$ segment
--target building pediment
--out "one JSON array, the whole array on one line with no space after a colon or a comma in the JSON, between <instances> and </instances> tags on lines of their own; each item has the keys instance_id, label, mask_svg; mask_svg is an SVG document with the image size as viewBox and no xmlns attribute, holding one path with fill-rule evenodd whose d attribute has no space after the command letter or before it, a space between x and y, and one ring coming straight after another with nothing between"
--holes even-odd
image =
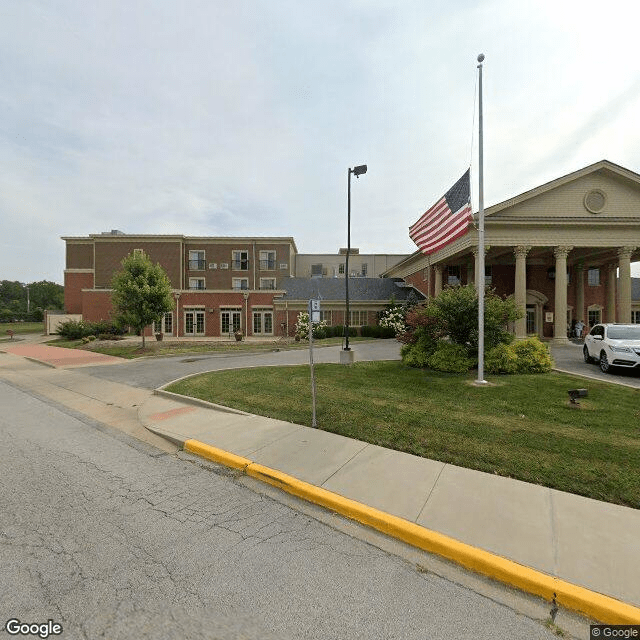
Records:
<instances>
[{"instance_id":1,"label":"building pediment","mask_svg":"<svg viewBox=\"0 0 640 640\"><path fill-rule=\"evenodd\" d=\"M625 224L635 221L640 222L640 175L604 160L569 174L486 209L486 221L488 225L498 224L502 222L522 225L524 223L583 222L588 225L601 226L605 220L607 225L618 222Z\"/></svg>"}]
</instances>

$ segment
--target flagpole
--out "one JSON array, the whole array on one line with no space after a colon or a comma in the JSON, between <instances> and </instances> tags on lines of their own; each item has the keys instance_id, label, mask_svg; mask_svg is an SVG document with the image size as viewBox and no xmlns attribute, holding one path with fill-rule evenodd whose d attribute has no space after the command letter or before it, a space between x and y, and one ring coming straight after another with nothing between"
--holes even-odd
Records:
<instances>
[{"instance_id":1,"label":"flagpole","mask_svg":"<svg viewBox=\"0 0 640 640\"><path fill-rule=\"evenodd\" d=\"M484 202L483 167L483 143L482 76L483 62L485 57L482 53L477 56L479 75L479 81L478 85L479 93L479 161L478 175L479 179L479 207L478 211L479 217L478 244L478 274L477 278L478 286L478 377L475 384L486 384L484 377L484 317L485 273Z\"/></svg>"}]
</instances>

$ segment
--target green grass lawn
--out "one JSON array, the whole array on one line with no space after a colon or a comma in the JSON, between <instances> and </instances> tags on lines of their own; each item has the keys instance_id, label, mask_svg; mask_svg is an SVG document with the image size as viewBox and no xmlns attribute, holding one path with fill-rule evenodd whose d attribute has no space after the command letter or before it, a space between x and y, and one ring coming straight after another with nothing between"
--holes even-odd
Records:
<instances>
[{"instance_id":1,"label":"green grass lawn","mask_svg":"<svg viewBox=\"0 0 640 640\"><path fill-rule=\"evenodd\" d=\"M83 344L81 340L66 340L57 338L47 343L53 346L84 349L108 355L131 359L152 356L165 356L195 353L223 353L269 351L276 349L308 349L308 341L286 343L275 340L268 342L249 342L245 341L237 342L184 342L158 341L153 338L146 338L146 346L143 350L141 339L137 339L136 343L115 341L111 342L91 342ZM314 341L314 347L342 345L342 338L328 338L320 341ZM366 340L366 338L350 338L350 342Z\"/></svg>"},{"instance_id":2,"label":"green grass lawn","mask_svg":"<svg viewBox=\"0 0 640 640\"><path fill-rule=\"evenodd\" d=\"M406 368L399 362L372 362L351 366L316 364L318 427L374 444L457 465L509 477L640 509L640 391L558 373L488 377L491 386L479 388L471 384L474 378ZM308 366L236 370L204 374L170 385L170 390L254 413L310 426L311 420L310 381ZM569 404L567 389L586 386L590 394L576 408Z\"/></svg>"},{"instance_id":3,"label":"green grass lawn","mask_svg":"<svg viewBox=\"0 0 640 640\"><path fill-rule=\"evenodd\" d=\"M16 335L30 333L44 333L44 327L43 322L17 322L13 323L0 323L0 338L8 337L6 332L11 329Z\"/></svg>"}]
</instances>

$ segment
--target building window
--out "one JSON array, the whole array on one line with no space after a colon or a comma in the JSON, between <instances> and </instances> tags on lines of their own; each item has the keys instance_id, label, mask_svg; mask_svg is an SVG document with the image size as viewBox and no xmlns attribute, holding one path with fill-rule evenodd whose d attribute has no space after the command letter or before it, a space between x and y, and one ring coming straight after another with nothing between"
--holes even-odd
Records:
<instances>
[{"instance_id":1,"label":"building window","mask_svg":"<svg viewBox=\"0 0 640 640\"><path fill-rule=\"evenodd\" d=\"M253 313L253 335L273 335L273 311L270 309L266 309L254 308Z\"/></svg>"},{"instance_id":2,"label":"building window","mask_svg":"<svg viewBox=\"0 0 640 640\"><path fill-rule=\"evenodd\" d=\"M323 269L323 265L321 264L312 264L311 267L311 277L313 278L322 277Z\"/></svg>"},{"instance_id":3,"label":"building window","mask_svg":"<svg viewBox=\"0 0 640 640\"><path fill-rule=\"evenodd\" d=\"M205 314L204 310L194 310L185 309L184 318L185 335L204 335L205 331Z\"/></svg>"},{"instance_id":4,"label":"building window","mask_svg":"<svg viewBox=\"0 0 640 640\"><path fill-rule=\"evenodd\" d=\"M600 286L600 268L588 268L588 286Z\"/></svg>"},{"instance_id":5,"label":"building window","mask_svg":"<svg viewBox=\"0 0 640 640\"><path fill-rule=\"evenodd\" d=\"M205 279L203 278L189 278L189 289L196 290L204 290L205 288Z\"/></svg>"},{"instance_id":6,"label":"building window","mask_svg":"<svg viewBox=\"0 0 640 640\"><path fill-rule=\"evenodd\" d=\"M361 268L361 275L362 277L366 277L368 272L368 264L366 263L362 263Z\"/></svg>"},{"instance_id":7,"label":"building window","mask_svg":"<svg viewBox=\"0 0 640 640\"><path fill-rule=\"evenodd\" d=\"M232 288L235 290L249 290L249 282L248 278L232 278Z\"/></svg>"},{"instance_id":8,"label":"building window","mask_svg":"<svg viewBox=\"0 0 640 640\"><path fill-rule=\"evenodd\" d=\"M332 324L332 311L330 310L322 310L318 313L320 313L320 322L324 321L327 325L331 326Z\"/></svg>"},{"instance_id":9,"label":"building window","mask_svg":"<svg viewBox=\"0 0 640 640\"><path fill-rule=\"evenodd\" d=\"M492 265L486 265L485 263L485 285L490 286L492 285Z\"/></svg>"},{"instance_id":10,"label":"building window","mask_svg":"<svg viewBox=\"0 0 640 640\"><path fill-rule=\"evenodd\" d=\"M276 270L276 251L264 250L259 251L260 269L263 270Z\"/></svg>"},{"instance_id":11,"label":"building window","mask_svg":"<svg viewBox=\"0 0 640 640\"><path fill-rule=\"evenodd\" d=\"M338 274L343 275L345 274L345 265L344 263L340 263L338 267Z\"/></svg>"},{"instance_id":12,"label":"building window","mask_svg":"<svg viewBox=\"0 0 640 640\"><path fill-rule=\"evenodd\" d=\"M368 321L368 311L364 310L358 310L354 311L350 311L350 326L362 326L367 325Z\"/></svg>"},{"instance_id":13,"label":"building window","mask_svg":"<svg viewBox=\"0 0 640 640\"><path fill-rule=\"evenodd\" d=\"M248 251L240 250L232 250L232 270L248 270L249 266Z\"/></svg>"},{"instance_id":14,"label":"building window","mask_svg":"<svg viewBox=\"0 0 640 640\"><path fill-rule=\"evenodd\" d=\"M460 265L447 266L447 273L448 275L447 284L451 286L459 285L461 281L460 278Z\"/></svg>"},{"instance_id":15,"label":"building window","mask_svg":"<svg viewBox=\"0 0 640 640\"><path fill-rule=\"evenodd\" d=\"M173 335L173 312L166 312L159 326L154 321L153 326L153 334L160 332L169 335Z\"/></svg>"},{"instance_id":16,"label":"building window","mask_svg":"<svg viewBox=\"0 0 640 640\"><path fill-rule=\"evenodd\" d=\"M221 335L231 334L241 329L241 310L228 308L220 308L221 316Z\"/></svg>"},{"instance_id":17,"label":"building window","mask_svg":"<svg viewBox=\"0 0 640 640\"><path fill-rule=\"evenodd\" d=\"M631 322L640 324L640 311L636 310L631 312Z\"/></svg>"},{"instance_id":18,"label":"building window","mask_svg":"<svg viewBox=\"0 0 640 640\"><path fill-rule=\"evenodd\" d=\"M144 250L139 248L133 250L133 256L136 257L140 257L144 255Z\"/></svg>"},{"instance_id":19,"label":"building window","mask_svg":"<svg viewBox=\"0 0 640 640\"><path fill-rule=\"evenodd\" d=\"M275 290L276 288L276 278L260 278L260 289L263 290Z\"/></svg>"},{"instance_id":20,"label":"building window","mask_svg":"<svg viewBox=\"0 0 640 640\"><path fill-rule=\"evenodd\" d=\"M189 270L206 270L205 251L201 250L190 250L189 255L188 266Z\"/></svg>"}]
</instances>

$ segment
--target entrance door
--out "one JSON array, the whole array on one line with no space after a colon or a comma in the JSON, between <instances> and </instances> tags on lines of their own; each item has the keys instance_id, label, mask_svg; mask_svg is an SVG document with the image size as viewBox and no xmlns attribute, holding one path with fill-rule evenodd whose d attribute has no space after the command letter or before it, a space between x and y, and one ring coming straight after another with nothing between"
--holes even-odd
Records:
<instances>
[{"instance_id":1,"label":"entrance door","mask_svg":"<svg viewBox=\"0 0 640 640\"><path fill-rule=\"evenodd\" d=\"M233 333L241 329L241 310L221 310L221 335L225 335Z\"/></svg>"},{"instance_id":2,"label":"entrance door","mask_svg":"<svg viewBox=\"0 0 640 640\"><path fill-rule=\"evenodd\" d=\"M190 310L185 312L185 335L204 335L205 331L205 312L202 310Z\"/></svg>"},{"instance_id":3,"label":"entrance door","mask_svg":"<svg viewBox=\"0 0 640 640\"><path fill-rule=\"evenodd\" d=\"M534 305L526 305L526 331L527 335L536 334L536 310Z\"/></svg>"}]
</instances>

